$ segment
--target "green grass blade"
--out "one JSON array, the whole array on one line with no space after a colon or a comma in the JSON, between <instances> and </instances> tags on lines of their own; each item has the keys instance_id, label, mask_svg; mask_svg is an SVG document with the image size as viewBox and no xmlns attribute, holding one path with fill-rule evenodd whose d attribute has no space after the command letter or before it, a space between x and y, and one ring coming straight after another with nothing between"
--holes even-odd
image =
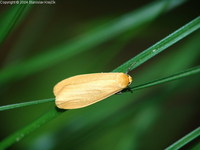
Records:
<instances>
[{"instance_id":1,"label":"green grass blade","mask_svg":"<svg viewBox=\"0 0 200 150\"><path fill-rule=\"evenodd\" d=\"M170 46L182 39L196 30L200 28L200 17L198 17L196 18L184 26L174 32L162 40L158 42L149 48L133 58L128 61L120 66L116 69L115 68L114 72L127 72L128 70L132 70L148 60L158 54L163 51Z\"/></svg>"},{"instance_id":2,"label":"green grass blade","mask_svg":"<svg viewBox=\"0 0 200 150\"><path fill-rule=\"evenodd\" d=\"M66 123L65 119L57 124L66 124L58 127L59 129L48 134L48 138L53 137L60 135L69 131L71 133L63 135L61 139L55 138L52 144L54 145L52 149L55 149L59 147L67 146L66 149L79 149L79 147L76 143L76 141L91 132L96 137L92 136L91 138L86 138L78 145L88 145L88 147L81 146L81 149L93 149L98 148L99 143L96 143L97 146L95 148L90 145L91 141L95 141L101 138L101 132L104 140L108 141L104 134L108 132L114 128L108 124L108 121L105 125L107 118L111 124L115 126L120 126L120 123L124 121L121 117L123 113L129 120L135 116L128 117L127 111L130 109L125 110L126 106L130 106L133 110L138 109L145 109L144 107L149 104L156 99L161 99L166 102L167 99L174 95L173 93L177 91L179 94L180 88L175 88L173 83L171 84L163 85L162 89L160 89L162 93L159 92L159 97L155 96L151 101L149 96L145 97L149 100L148 101L144 100L146 98L142 95L148 95L150 88L139 92L137 92L133 95L129 93L124 101L119 98L119 101L117 101L118 97L125 95L118 96L114 96L107 100L111 101L113 97L117 97L112 104L112 102L107 103L105 101L92 106L89 108L85 108L87 113L85 114L81 113L75 116ZM186 41L172 53L168 53L161 59L159 63L155 62L148 65L148 68L139 71L135 78L136 80L134 80L133 85L139 79L138 85L144 81L151 81L153 77L157 76L160 72L160 69L164 69L162 67L166 65L171 66L166 68L162 71L162 74L172 74L179 70L183 70L183 68L191 66L195 60L198 60L199 52L199 33L193 34ZM139 134L132 140L132 144L135 146L135 150L140 149L140 143L135 144L133 140L137 140L141 141L141 136L146 136L147 132L152 132L148 128L147 131L140 131L143 132ZM76 122L73 120L82 120L82 125L77 130L73 131L73 126L76 126ZM184 87L185 80L179 80L179 82L175 82L175 86ZM30 145L30 147L38 145L39 147L39 141L34 143L34 145ZM131 107L130 104L133 104L135 102L140 102ZM112 137L109 137L109 142L116 141L114 140L111 141ZM92 118L86 117L92 113ZM42 138L46 133L40 135ZM146 80L147 76L151 80ZM106 129L102 129L104 124ZM99 127L102 131L97 131ZM116 123L115 119L120 120ZM189 79L192 81L193 76ZM118 136L123 139L122 135ZM106 149L109 149L107 144ZM133 133L127 132L131 135ZM191 81L189 84L193 84ZM102 108L104 109L102 114ZM177 63L177 58L179 60ZM198 77L196 75L194 78ZM145 101L140 101L142 99ZM76 110L73 114L77 112ZM67 113L63 115L68 115ZM109 120L108 118L113 118ZM189 86L186 88L190 88ZM123 133L127 133L123 131ZM161 115L161 113L158 114Z\"/></svg>"},{"instance_id":3,"label":"green grass blade","mask_svg":"<svg viewBox=\"0 0 200 150\"><path fill-rule=\"evenodd\" d=\"M184 2L186 0L181 0L180 3L175 3L171 1L157 1L146 6L140 9L126 14L122 16L91 31L87 31L86 33L79 37L78 37L67 43L51 49L47 52L39 55L29 60L24 61L19 64L6 68L0 71L0 84L6 83L12 80L18 79L36 72L41 71L41 70L68 58L94 47L131 29L136 28L140 26L149 22L157 17L162 13L174 8Z\"/></svg>"},{"instance_id":4,"label":"green grass blade","mask_svg":"<svg viewBox=\"0 0 200 150\"><path fill-rule=\"evenodd\" d=\"M54 109L53 109L48 112L32 123L20 130L19 130L10 136L5 139L1 142L0 143L0 149L5 149L14 143L19 141L20 140L26 135L30 133L41 126L47 122L51 120L57 116L64 111L58 110L56 108Z\"/></svg>"},{"instance_id":5,"label":"green grass blade","mask_svg":"<svg viewBox=\"0 0 200 150\"><path fill-rule=\"evenodd\" d=\"M199 73L200 69L199 66L194 68L193 68L177 74L173 75L172 76L161 79L140 85L133 87L131 87L132 90L136 90L152 86L163 83L167 82L181 78L194 74ZM166 44L162 45L161 44L163 51L165 47L166 48L168 47L165 45L169 45L170 44L165 42L165 40L170 39L174 39L173 36L178 37L174 34L181 32L181 34L186 35L181 37L183 38L188 34L192 32L191 30L189 31L187 30L188 28L194 30L192 27L195 26L196 28L196 22L197 20L199 25L200 21L200 17L198 17L198 18L194 20L177 31L159 42L157 43L164 43ZM40 100L36 101L22 103L9 105L0 107L0 111L26 106L47 102L49 102L49 100ZM145 51L141 53L132 59L130 60L136 59L136 60L138 59L141 64L149 59L154 56L156 55L154 54L153 53L152 55L151 50L152 47ZM123 66L124 70L128 70L129 66L126 66L127 63L121 66ZM145 59L139 59L140 57L144 58L143 57L144 52L146 52L145 55L146 56ZM115 71L119 69L121 69L119 68L117 69L113 71ZM183 30L187 33L185 33L182 31ZM177 43L177 39L174 40L176 40ZM162 50L160 51L161 53L162 51ZM193 24L195 25L190 25ZM150 49L150 54L149 52ZM180 35L179 33L178 35ZM171 40L170 41L171 44ZM155 45L157 45L156 43Z\"/></svg>"},{"instance_id":6,"label":"green grass blade","mask_svg":"<svg viewBox=\"0 0 200 150\"><path fill-rule=\"evenodd\" d=\"M30 8L30 6L28 5L16 5L13 7L11 7L9 11L5 13L6 14L2 17L4 18L0 18L1 22L0 35L0 46L9 34L17 25L25 14L27 13Z\"/></svg>"},{"instance_id":7,"label":"green grass blade","mask_svg":"<svg viewBox=\"0 0 200 150\"><path fill-rule=\"evenodd\" d=\"M38 100L27 102L20 103L7 105L3 106L0 106L0 111L8 110L21 107L30 106L31 105L40 104L53 101L56 99L54 98L50 98L48 99Z\"/></svg>"},{"instance_id":8,"label":"green grass blade","mask_svg":"<svg viewBox=\"0 0 200 150\"><path fill-rule=\"evenodd\" d=\"M200 127L198 127L198 128L188 134L176 142L170 146L165 149L168 150L177 150L181 148L185 145L190 142L196 138L200 136Z\"/></svg>"},{"instance_id":9,"label":"green grass blade","mask_svg":"<svg viewBox=\"0 0 200 150\"><path fill-rule=\"evenodd\" d=\"M171 76L160 79L153 81L140 85L132 87L129 87L133 90L137 90L153 86L167 82L168 82L179 79L192 75L199 73L200 73L200 66L196 66L198 67L194 67L182 72L175 74L171 75Z\"/></svg>"},{"instance_id":10,"label":"green grass blade","mask_svg":"<svg viewBox=\"0 0 200 150\"><path fill-rule=\"evenodd\" d=\"M194 67L176 74L172 75L171 76L160 79L153 81L140 85L132 87L129 88L132 90L138 90L149 87L164 83L179 79L189 76L199 73L200 73L200 66L196 66L198 67ZM52 98L48 98L50 99L45 99L39 100L28 102L13 104L2 106L0 106L0 111L8 110L16 108L28 106L38 104L54 101L56 99Z\"/></svg>"},{"instance_id":11,"label":"green grass blade","mask_svg":"<svg viewBox=\"0 0 200 150\"><path fill-rule=\"evenodd\" d=\"M18 131L2 141L0 144L0 148L4 149L10 146L15 143L15 142L19 140L26 135L27 135L42 125L46 122L54 118L58 114L57 111L53 110L47 113L43 116L37 120L33 122L33 123ZM197 18L197 19L190 23L189 23L187 27L190 26L191 28L190 32L188 31L189 29L187 28L185 36L183 36L183 33L180 35L182 35L179 40L184 37L186 36L191 33L198 28L199 28L199 18ZM128 69L132 63L130 63L130 65L123 65L122 69L126 70ZM176 37L175 40L174 38L175 42L170 41L169 43L172 45L178 41ZM149 59L143 59L140 61L140 65L141 64L148 60ZM115 69L115 71L119 71L121 70L120 66L119 68ZM148 54L150 55L149 58L150 58L156 55ZM197 25L196 26L198 27L194 28L194 23L198 24ZM141 55L140 54L139 55L142 59ZM168 46L164 47L167 48L167 47ZM197 21L198 19L198 23L197 22ZM183 32L184 32L185 31L181 31ZM164 43L163 45L165 45ZM131 69L133 69L132 67ZM138 60L139 62L139 59Z\"/></svg>"}]
</instances>

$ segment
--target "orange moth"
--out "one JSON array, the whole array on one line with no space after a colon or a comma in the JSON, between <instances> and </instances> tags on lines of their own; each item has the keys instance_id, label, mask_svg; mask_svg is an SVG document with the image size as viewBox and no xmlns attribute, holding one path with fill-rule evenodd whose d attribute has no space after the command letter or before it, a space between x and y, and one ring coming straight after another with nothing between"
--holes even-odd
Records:
<instances>
[{"instance_id":1,"label":"orange moth","mask_svg":"<svg viewBox=\"0 0 200 150\"><path fill-rule=\"evenodd\" d=\"M55 102L57 107L63 109L75 109L85 107L92 104L102 100L126 88L130 85L132 81L132 77L124 73L95 73L91 74L86 74L74 76L63 80L56 84L53 91L55 96L56 101Z\"/></svg>"}]
</instances>

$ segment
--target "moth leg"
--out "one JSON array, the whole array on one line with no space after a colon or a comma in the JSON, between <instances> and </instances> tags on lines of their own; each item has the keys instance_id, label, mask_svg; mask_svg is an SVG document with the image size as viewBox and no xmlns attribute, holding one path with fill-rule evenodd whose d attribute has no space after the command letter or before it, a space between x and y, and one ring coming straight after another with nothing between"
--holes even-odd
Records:
<instances>
[{"instance_id":1,"label":"moth leg","mask_svg":"<svg viewBox=\"0 0 200 150\"><path fill-rule=\"evenodd\" d=\"M129 92L133 93L133 92L132 88L128 87L119 92L125 93L123 92Z\"/></svg>"},{"instance_id":2,"label":"moth leg","mask_svg":"<svg viewBox=\"0 0 200 150\"><path fill-rule=\"evenodd\" d=\"M133 93L133 92L132 88L128 87L116 93L117 94L121 94L126 92L130 92Z\"/></svg>"}]
</instances>

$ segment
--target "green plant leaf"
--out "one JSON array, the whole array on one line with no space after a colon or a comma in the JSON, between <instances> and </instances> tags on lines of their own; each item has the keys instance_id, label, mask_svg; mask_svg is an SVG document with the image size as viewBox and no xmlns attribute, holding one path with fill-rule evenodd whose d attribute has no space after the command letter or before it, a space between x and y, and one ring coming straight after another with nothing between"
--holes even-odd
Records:
<instances>
[{"instance_id":1,"label":"green plant leaf","mask_svg":"<svg viewBox=\"0 0 200 150\"><path fill-rule=\"evenodd\" d=\"M146 83L136 86L130 87L130 89L125 89L124 92L129 92L131 90L138 90L149 87L153 86L167 82L168 82L179 79L189 76L199 73L200 73L200 66L196 66L198 67L191 68L185 71L179 72L181 73L174 74L170 76L160 79ZM0 106L0 111L8 110L16 108L28 106L38 104L49 102L51 102L55 100L55 98L48 98L50 99L45 99L33 101L20 103L8 105L2 106Z\"/></svg>"},{"instance_id":2,"label":"green plant leaf","mask_svg":"<svg viewBox=\"0 0 200 150\"><path fill-rule=\"evenodd\" d=\"M38 104L49 102L53 101L56 99L54 98L50 98L48 99L38 100L27 102L20 103L8 105L2 106L0 106L0 111L8 110L16 108L28 106Z\"/></svg>"},{"instance_id":3,"label":"green plant leaf","mask_svg":"<svg viewBox=\"0 0 200 150\"><path fill-rule=\"evenodd\" d=\"M55 108L56 109L53 109L48 112L44 115L40 117L40 118L36 120L32 123L25 127L20 130L19 130L10 136L5 139L4 141L0 142L0 149L5 149L11 145L12 144L19 141L20 140L25 136L41 126L50 120L51 120L63 112L67 110L59 110Z\"/></svg>"},{"instance_id":4,"label":"green plant leaf","mask_svg":"<svg viewBox=\"0 0 200 150\"><path fill-rule=\"evenodd\" d=\"M0 37L0 45L2 45L2 42L6 39L9 34L20 22L25 15L27 15L31 7L28 5L15 5L15 6L10 8L8 11L9 12L6 12L4 16L1 16L0 20L1 20Z\"/></svg>"},{"instance_id":5,"label":"green plant leaf","mask_svg":"<svg viewBox=\"0 0 200 150\"><path fill-rule=\"evenodd\" d=\"M194 67L189 69L185 71L179 72L181 73L174 74L170 76L160 79L153 81L143 84L136 86L130 87L131 90L137 90L153 86L167 82L168 82L179 79L195 74L200 73L200 66L196 66L198 67Z\"/></svg>"},{"instance_id":6,"label":"green plant leaf","mask_svg":"<svg viewBox=\"0 0 200 150\"><path fill-rule=\"evenodd\" d=\"M198 128L188 134L176 142L170 146L165 149L167 150L177 150L181 148L193 140L199 137L200 135L200 127L198 127Z\"/></svg>"},{"instance_id":7,"label":"green plant leaf","mask_svg":"<svg viewBox=\"0 0 200 150\"><path fill-rule=\"evenodd\" d=\"M10 81L18 79L28 75L32 74L59 62L63 60L67 59L77 54L85 51L98 45L127 31L131 29L136 28L146 23L151 21L157 17L161 14L174 8L184 2L186 0L180 0L179 2L167 1L157 1L150 4L142 8L132 12L126 14L91 31L87 31L86 33L79 37L75 38L66 44L64 44L49 50L45 53L43 53L33 58L20 63L16 65L5 68L0 71L0 81L1 85Z\"/></svg>"},{"instance_id":8,"label":"green plant leaf","mask_svg":"<svg viewBox=\"0 0 200 150\"><path fill-rule=\"evenodd\" d=\"M135 135L129 131L122 129L121 124L123 121L127 129L127 123L131 121L138 113L153 103L158 103L160 108L159 116L162 117L162 113L163 111L162 106L171 99L174 98L174 93L180 93L185 87L185 83L189 89L193 88L197 86L195 79L198 78L198 74L194 77L191 77L188 84L186 83L187 79L183 80L179 80L170 84L162 85L162 88L158 88L160 92L155 95L147 94L151 91L151 87L146 89L138 92L134 92L134 94L129 93L120 95L113 96L106 100L86 108L77 111L73 111L73 117L66 121L66 119L57 120L57 125L54 129L54 131L50 130L40 134L41 130L35 132L41 135L38 137L43 138L44 136L48 137L55 139L51 141L53 146L52 149L55 149L59 147L62 149L63 145L67 149L101 149L98 145L102 143L107 145L105 149L113 149L113 145L108 143L116 142L116 138L120 136L120 139L126 138L127 134L125 133L132 134L133 140L129 139L132 149L145 149L150 146L152 147L149 149L155 149L159 147L160 150L164 148L160 146L164 143L148 145L147 141L151 141L151 143L154 143L154 139L148 140L147 135L150 130L153 130L151 126L146 128L146 130L141 130L139 131L133 127L132 129L136 131L139 134ZM157 63L156 59L149 64L147 68L139 70L135 72L133 85L134 83L136 85L150 81L160 74L160 70L162 70L162 74L173 74L178 70L180 71L192 65L196 59L197 61L200 53L199 48L199 32L195 33L172 52L167 52L164 56L159 59L159 63ZM36 139L29 147L40 147L40 139ZM95 136L90 136L85 138L77 145L77 140L83 137L89 133L91 133ZM73 130L77 123L77 120L81 121L81 125L79 125L78 129ZM144 135L147 140L144 145L141 139ZM157 117L151 125L155 125L159 119ZM111 136L107 137L105 136L112 130L116 131L111 133ZM163 66L167 66L166 65L170 66L163 70ZM181 125L182 121L178 121L178 125ZM62 138L54 138L60 136L58 135L62 135ZM119 136L114 132L120 132ZM178 133L173 132L174 137ZM67 115L68 118L68 114L64 114L64 119ZM127 122L124 122L123 115L126 120ZM26 138L22 143L26 143ZM186 118L184 117L181 119L186 120ZM62 133L70 133L64 135ZM153 135L150 133L150 138ZM125 140L127 145L128 141ZM129 114L131 110L132 114ZM117 127L117 130L113 129ZM180 110L177 108L178 112ZM118 143L122 142L120 140ZM116 147L117 149L121 147ZM121 134L124 133L124 136ZM191 110L195 110L195 108Z\"/></svg>"},{"instance_id":9,"label":"green plant leaf","mask_svg":"<svg viewBox=\"0 0 200 150\"><path fill-rule=\"evenodd\" d=\"M26 127L20 130L3 140L0 144L0 148L2 148L3 149L8 147L15 143L15 142L19 140L23 137L27 135L42 125L48 121L52 119L59 114L57 110L55 109L53 109L49 112L48 112L43 116L31 124L26 126ZM179 40L187 35L191 33L192 33L192 31L196 30L198 28L194 28L194 24L193 24L191 32L189 32L187 31L189 30L186 30L187 34L184 36L178 37L180 38ZM123 69L127 69L133 64L129 64L131 65L123 66ZM148 60L146 59L141 59L140 64L144 63L144 62ZM120 71L120 68L116 69L114 70L116 71ZM148 54L152 56L151 57L149 56L150 59L152 57L156 55L154 55ZM178 40L174 39L175 41L174 43L178 41ZM167 41L170 42L171 42L171 40ZM142 55L139 56L142 58ZM183 30L182 32L184 32ZM165 48L167 48L166 46Z\"/></svg>"},{"instance_id":10,"label":"green plant leaf","mask_svg":"<svg viewBox=\"0 0 200 150\"><path fill-rule=\"evenodd\" d=\"M126 72L130 70L130 71L137 67L151 58L163 51L167 48L185 37L191 33L195 31L200 28L200 17L197 17L197 18L193 20L184 26L174 32L162 40L158 42L149 48L138 55L131 59L114 70L114 72Z\"/></svg>"}]
</instances>

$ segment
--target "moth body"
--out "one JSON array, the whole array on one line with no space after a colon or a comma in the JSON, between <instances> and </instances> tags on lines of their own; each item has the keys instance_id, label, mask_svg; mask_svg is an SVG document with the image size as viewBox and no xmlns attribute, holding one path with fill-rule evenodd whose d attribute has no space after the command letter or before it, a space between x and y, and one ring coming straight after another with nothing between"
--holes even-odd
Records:
<instances>
[{"instance_id":1,"label":"moth body","mask_svg":"<svg viewBox=\"0 0 200 150\"><path fill-rule=\"evenodd\" d=\"M62 109L75 109L85 107L92 104L102 100L122 90L128 86L132 81L132 77L124 73L94 73L92 74L86 74L74 76L63 80L58 83L54 86L54 94L56 98L56 106Z\"/></svg>"}]
</instances>

